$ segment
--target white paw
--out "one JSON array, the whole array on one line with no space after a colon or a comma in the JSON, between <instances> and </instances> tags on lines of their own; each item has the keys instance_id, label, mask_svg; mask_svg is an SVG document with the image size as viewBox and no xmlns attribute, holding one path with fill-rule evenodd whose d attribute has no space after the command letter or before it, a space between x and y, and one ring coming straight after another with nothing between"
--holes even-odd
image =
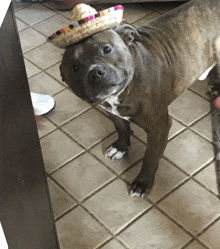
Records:
<instances>
[{"instance_id":1,"label":"white paw","mask_svg":"<svg viewBox=\"0 0 220 249\"><path fill-rule=\"evenodd\" d=\"M105 154L105 156L109 157L113 160L116 159L118 160L123 158L123 157L126 153L127 152L119 151L114 147L112 146L109 148L108 148Z\"/></svg>"}]
</instances>

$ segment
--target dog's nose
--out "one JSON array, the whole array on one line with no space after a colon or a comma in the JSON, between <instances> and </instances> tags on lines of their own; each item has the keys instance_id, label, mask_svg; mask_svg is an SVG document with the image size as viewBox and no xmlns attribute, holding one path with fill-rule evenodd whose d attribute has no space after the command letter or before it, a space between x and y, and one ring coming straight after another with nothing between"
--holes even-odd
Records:
<instances>
[{"instance_id":1,"label":"dog's nose","mask_svg":"<svg viewBox=\"0 0 220 249\"><path fill-rule=\"evenodd\" d=\"M89 73L89 79L93 82L100 82L103 77L104 77L105 73L105 72L104 68L100 67L95 67L97 68L93 68Z\"/></svg>"}]
</instances>

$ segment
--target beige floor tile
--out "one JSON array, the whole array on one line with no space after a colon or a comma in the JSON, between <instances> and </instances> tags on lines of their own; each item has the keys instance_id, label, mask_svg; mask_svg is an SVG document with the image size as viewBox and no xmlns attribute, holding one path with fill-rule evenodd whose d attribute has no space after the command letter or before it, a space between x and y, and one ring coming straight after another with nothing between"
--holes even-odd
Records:
<instances>
[{"instance_id":1,"label":"beige floor tile","mask_svg":"<svg viewBox=\"0 0 220 249\"><path fill-rule=\"evenodd\" d=\"M85 153L69 163L59 170L52 174L52 177L64 187L70 193L78 200L80 201L89 195L102 186L115 177L116 176L101 163L89 154Z\"/></svg>"},{"instance_id":2,"label":"beige floor tile","mask_svg":"<svg viewBox=\"0 0 220 249\"><path fill-rule=\"evenodd\" d=\"M129 183L129 185L132 183L135 178L139 173L141 169L142 165L142 161L140 162L127 171L121 176L125 181Z\"/></svg>"},{"instance_id":3,"label":"beige floor tile","mask_svg":"<svg viewBox=\"0 0 220 249\"><path fill-rule=\"evenodd\" d=\"M202 81L198 80L189 88L191 89L205 98L209 100L209 97L207 93L208 82L206 78L205 80Z\"/></svg>"},{"instance_id":4,"label":"beige floor tile","mask_svg":"<svg viewBox=\"0 0 220 249\"><path fill-rule=\"evenodd\" d=\"M59 130L57 130L44 137L40 140L41 144L41 147L44 160L45 168L48 173L51 173L65 163L69 161L84 151L84 150L67 136L62 132Z\"/></svg>"},{"instance_id":5,"label":"beige floor tile","mask_svg":"<svg viewBox=\"0 0 220 249\"><path fill-rule=\"evenodd\" d=\"M184 130L186 127L179 123L179 122L175 120L171 121L173 122L169 132L168 139L170 139L175 136L180 132Z\"/></svg>"},{"instance_id":6,"label":"beige floor tile","mask_svg":"<svg viewBox=\"0 0 220 249\"><path fill-rule=\"evenodd\" d=\"M56 14L48 19L39 23L35 25L34 24L34 28L38 30L41 33L48 37L54 33L62 28L63 28L69 25L70 24L70 20L62 16L63 15Z\"/></svg>"},{"instance_id":7,"label":"beige floor tile","mask_svg":"<svg viewBox=\"0 0 220 249\"><path fill-rule=\"evenodd\" d=\"M161 159L160 164L159 162L159 167L156 173L154 185L150 194L148 198L154 202L156 202L171 191L174 188L187 178L187 176L179 170L164 159ZM139 163L139 164L135 166L124 174L122 177L128 182L131 184L140 171L142 164L143 163Z\"/></svg>"},{"instance_id":8,"label":"beige floor tile","mask_svg":"<svg viewBox=\"0 0 220 249\"><path fill-rule=\"evenodd\" d=\"M46 0L45 2L44 0L44 5L55 11L55 9L54 0ZM55 0L55 1L56 1L57 0Z\"/></svg>"},{"instance_id":9,"label":"beige floor tile","mask_svg":"<svg viewBox=\"0 0 220 249\"><path fill-rule=\"evenodd\" d=\"M46 43L24 54L24 57L28 59L28 60L32 62L40 68L42 69L46 69L57 63L62 60L62 54L64 50L56 47L49 43Z\"/></svg>"},{"instance_id":10,"label":"beige floor tile","mask_svg":"<svg viewBox=\"0 0 220 249\"><path fill-rule=\"evenodd\" d=\"M109 135L113 132L114 132L114 127L111 121L102 114L95 110L96 109L91 109L63 126L62 125L62 129L66 132L78 142L82 145L88 148L94 145Z\"/></svg>"},{"instance_id":11,"label":"beige floor tile","mask_svg":"<svg viewBox=\"0 0 220 249\"><path fill-rule=\"evenodd\" d=\"M36 31L31 28L28 28L19 32L20 36L21 45L23 53L25 53L33 49L34 48L43 44L46 42L45 36Z\"/></svg>"},{"instance_id":12,"label":"beige floor tile","mask_svg":"<svg viewBox=\"0 0 220 249\"><path fill-rule=\"evenodd\" d=\"M202 136L209 140L211 143L213 140L213 136L212 125L211 114L210 114L204 118L197 123L191 127L191 129L197 132Z\"/></svg>"},{"instance_id":13,"label":"beige floor tile","mask_svg":"<svg viewBox=\"0 0 220 249\"><path fill-rule=\"evenodd\" d=\"M197 180L207 187L207 188L211 190L216 194L218 194L217 183L216 165L216 163L215 162L211 163L211 164L196 175L193 177Z\"/></svg>"},{"instance_id":14,"label":"beige floor tile","mask_svg":"<svg viewBox=\"0 0 220 249\"><path fill-rule=\"evenodd\" d=\"M190 243L190 245L189 245L185 248L183 249L207 249L205 247L198 242L196 241L192 241L194 242Z\"/></svg>"},{"instance_id":15,"label":"beige floor tile","mask_svg":"<svg viewBox=\"0 0 220 249\"><path fill-rule=\"evenodd\" d=\"M206 114L210 111L210 103L206 100L194 93L187 89L184 93L173 102L171 104L169 107L169 113L178 120L187 125L191 124Z\"/></svg>"},{"instance_id":16,"label":"beige floor tile","mask_svg":"<svg viewBox=\"0 0 220 249\"><path fill-rule=\"evenodd\" d=\"M56 126L50 122L47 118L45 118L41 119L38 123L38 127L37 128L39 136L39 138L41 138L46 135L50 132L51 132L56 129ZM53 112L50 114L53 115Z\"/></svg>"},{"instance_id":17,"label":"beige floor tile","mask_svg":"<svg viewBox=\"0 0 220 249\"><path fill-rule=\"evenodd\" d=\"M48 8L44 5L39 3L35 3L35 4L29 6L24 9L22 9L18 11L16 11L15 15L20 19L26 23L30 25L33 25L54 15L56 14L55 12Z\"/></svg>"},{"instance_id":18,"label":"beige floor tile","mask_svg":"<svg viewBox=\"0 0 220 249\"><path fill-rule=\"evenodd\" d=\"M28 79L29 78L41 72L41 70L32 63L27 60L24 58L25 65L27 74Z\"/></svg>"},{"instance_id":19,"label":"beige floor tile","mask_svg":"<svg viewBox=\"0 0 220 249\"><path fill-rule=\"evenodd\" d=\"M167 13L167 12L172 10L176 8L185 2L181 1L173 1L171 2L166 2L158 3L157 10L159 12L163 14Z\"/></svg>"},{"instance_id":20,"label":"beige floor tile","mask_svg":"<svg viewBox=\"0 0 220 249\"><path fill-rule=\"evenodd\" d=\"M52 96L57 93L65 89L65 87L54 79L48 75L44 72L42 72L30 78L29 79L29 85L31 92L34 92L42 94L47 94Z\"/></svg>"},{"instance_id":21,"label":"beige floor tile","mask_svg":"<svg viewBox=\"0 0 220 249\"><path fill-rule=\"evenodd\" d=\"M124 158L120 160L116 160L112 161L109 157L105 157L105 152L107 148L109 148L110 145L117 140L118 135L114 134L108 138L104 140L104 141L93 148L91 149L91 153L95 155L97 157L114 171L118 174L122 173L125 170L130 166L139 160L143 157L146 149L146 146L133 137L131 137L131 146L130 146L128 154L124 156Z\"/></svg>"},{"instance_id":22,"label":"beige floor tile","mask_svg":"<svg viewBox=\"0 0 220 249\"><path fill-rule=\"evenodd\" d=\"M128 190L128 186L121 180L117 179L95 195L93 196L83 204L87 209L95 215L98 219L102 221L105 226L114 234L120 230L132 220L134 219L146 210L151 206L148 202L141 198L133 198L129 196Z\"/></svg>"},{"instance_id":23,"label":"beige floor tile","mask_svg":"<svg viewBox=\"0 0 220 249\"><path fill-rule=\"evenodd\" d=\"M16 18L17 27L19 32L29 27L27 26L29 25L27 25L23 22Z\"/></svg>"},{"instance_id":24,"label":"beige floor tile","mask_svg":"<svg viewBox=\"0 0 220 249\"><path fill-rule=\"evenodd\" d=\"M159 204L159 207L163 209L167 213L174 219L194 235L199 233L208 225L215 219L220 215L220 206L219 199L199 185L192 180L190 180L178 189L175 191Z\"/></svg>"},{"instance_id":25,"label":"beige floor tile","mask_svg":"<svg viewBox=\"0 0 220 249\"><path fill-rule=\"evenodd\" d=\"M46 72L61 83L65 85L66 86L67 86L65 82L63 82L61 77L60 72L59 65L60 67L61 62L60 62L56 64L46 70Z\"/></svg>"},{"instance_id":26,"label":"beige floor tile","mask_svg":"<svg viewBox=\"0 0 220 249\"><path fill-rule=\"evenodd\" d=\"M53 209L54 218L56 219L61 215L68 211L71 207L72 208L77 205L77 202L72 198L63 190L53 181L49 178L47 179L48 183L49 189L52 207Z\"/></svg>"},{"instance_id":27,"label":"beige floor tile","mask_svg":"<svg viewBox=\"0 0 220 249\"><path fill-rule=\"evenodd\" d=\"M157 12L154 12L133 23L131 24L135 27L138 27L146 25L155 19L161 16L161 14Z\"/></svg>"},{"instance_id":28,"label":"beige floor tile","mask_svg":"<svg viewBox=\"0 0 220 249\"><path fill-rule=\"evenodd\" d=\"M106 240L111 236L106 229L101 226L98 222L83 209L81 207L77 207L77 208L73 210L56 222L57 231L61 249L91 249L95 248Z\"/></svg>"},{"instance_id":29,"label":"beige floor tile","mask_svg":"<svg viewBox=\"0 0 220 249\"><path fill-rule=\"evenodd\" d=\"M114 240L111 241L104 246L100 248L102 249L124 249L126 248L122 246L118 241Z\"/></svg>"},{"instance_id":30,"label":"beige floor tile","mask_svg":"<svg viewBox=\"0 0 220 249\"><path fill-rule=\"evenodd\" d=\"M68 19L68 23L69 21L71 24L72 18L72 14L71 16L72 10L67 10L65 11L58 11L58 13L62 15L64 17Z\"/></svg>"},{"instance_id":31,"label":"beige floor tile","mask_svg":"<svg viewBox=\"0 0 220 249\"><path fill-rule=\"evenodd\" d=\"M124 14L123 16L126 22L130 23L130 24L142 18L147 15L151 14L152 12L153 11L149 9L143 5L138 4L134 3L125 3L127 4L123 4L124 8Z\"/></svg>"},{"instance_id":32,"label":"beige floor tile","mask_svg":"<svg viewBox=\"0 0 220 249\"><path fill-rule=\"evenodd\" d=\"M15 12L16 12L29 6L33 4L29 3L26 3L18 2L13 2L13 7Z\"/></svg>"},{"instance_id":33,"label":"beige floor tile","mask_svg":"<svg viewBox=\"0 0 220 249\"><path fill-rule=\"evenodd\" d=\"M220 232L220 220L219 220L206 231L198 238L205 244L212 249L219 249L220 241L219 230Z\"/></svg>"},{"instance_id":34,"label":"beige floor tile","mask_svg":"<svg viewBox=\"0 0 220 249\"><path fill-rule=\"evenodd\" d=\"M202 138L196 134L189 130L186 130L178 136L169 142L165 150L164 155L164 156L170 160L189 174L192 174L203 166L207 164L213 160L214 156L214 154L213 145Z\"/></svg>"},{"instance_id":35,"label":"beige floor tile","mask_svg":"<svg viewBox=\"0 0 220 249\"><path fill-rule=\"evenodd\" d=\"M63 91L54 96L54 99L56 103L56 107L54 110L53 115L52 115L48 118L53 121L55 124L60 125L68 121L72 118L78 115L92 106L83 101L67 89Z\"/></svg>"},{"instance_id":36,"label":"beige floor tile","mask_svg":"<svg viewBox=\"0 0 220 249\"><path fill-rule=\"evenodd\" d=\"M183 230L170 220L164 215L155 208L154 208L148 212L142 217L133 224L119 235L118 238L124 242L129 248L146 249L153 249L157 248L166 249L179 249L187 243L191 238L188 234L186 234Z\"/></svg>"},{"instance_id":37,"label":"beige floor tile","mask_svg":"<svg viewBox=\"0 0 220 249\"><path fill-rule=\"evenodd\" d=\"M161 2L162 1L154 2L156 1L149 3L149 8L153 10L151 11L158 12L162 7L163 9L163 7L165 3L163 1Z\"/></svg>"}]
</instances>

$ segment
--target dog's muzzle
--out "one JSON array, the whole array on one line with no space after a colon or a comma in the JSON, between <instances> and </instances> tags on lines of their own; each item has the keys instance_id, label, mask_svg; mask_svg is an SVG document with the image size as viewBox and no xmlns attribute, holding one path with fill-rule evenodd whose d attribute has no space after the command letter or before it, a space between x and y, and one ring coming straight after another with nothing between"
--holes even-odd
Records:
<instances>
[{"instance_id":1,"label":"dog's muzzle","mask_svg":"<svg viewBox=\"0 0 220 249\"><path fill-rule=\"evenodd\" d=\"M105 67L99 66L97 66L91 70L90 71L88 75L88 78L89 82L93 84L94 85L96 85L101 84L105 76L106 72L104 68Z\"/></svg>"}]
</instances>

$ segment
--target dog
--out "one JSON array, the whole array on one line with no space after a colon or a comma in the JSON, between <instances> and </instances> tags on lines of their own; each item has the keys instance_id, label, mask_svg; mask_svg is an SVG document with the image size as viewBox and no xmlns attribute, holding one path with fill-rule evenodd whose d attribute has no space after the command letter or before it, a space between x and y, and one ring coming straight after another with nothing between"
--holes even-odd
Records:
<instances>
[{"instance_id":1,"label":"dog","mask_svg":"<svg viewBox=\"0 0 220 249\"><path fill-rule=\"evenodd\" d=\"M143 160L141 171L132 183L130 192L131 196L145 197L149 194L152 188L159 162L167 145L168 135L172 122L171 118L168 113L168 106L173 101L205 72L205 76L218 63L215 48L216 41L220 33L220 0L193 0L184 4L151 22L148 25L136 28L126 24L94 34L78 43L68 46L65 51L60 68L62 78L77 96L90 103L99 105L108 111L110 118L113 122L119 137L106 151L106 155L113 159L121 159L127 152L130 145L130 137L133 133L129 125L132 121L147 132L147 148Z\"/></svg>"}]
</instances>

